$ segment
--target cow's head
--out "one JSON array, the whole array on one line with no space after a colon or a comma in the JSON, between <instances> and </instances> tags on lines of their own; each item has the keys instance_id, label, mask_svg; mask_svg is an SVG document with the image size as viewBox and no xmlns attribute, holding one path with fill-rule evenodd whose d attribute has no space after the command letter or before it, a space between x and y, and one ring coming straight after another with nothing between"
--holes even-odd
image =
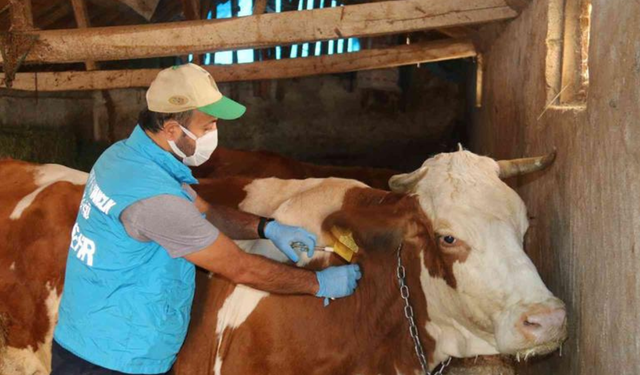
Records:
<instances>
[{"instance_id":1,"label":"cow's head","mask_svg":"<svg viewBox=\"0 0 640 375\"><path fill-rule=\"evenodd\" d=\"M553 156L509 162L499 162L463 150L453 153L441 154L427 160L421 168L411 173L394 176L390 181L392 191L417 194L420 205L432 223L437 245L436 253L423 252L422 286L427 296L429 319L427 329L439 344L440 355L465 356L502 353L528 356L547 353L557 349L566 338L566 316L564 304L547 289L531 261L523 250L523 239L529 225L523 200L500 179L543 168L553 160Z\"/></svg>"}]
</instances>

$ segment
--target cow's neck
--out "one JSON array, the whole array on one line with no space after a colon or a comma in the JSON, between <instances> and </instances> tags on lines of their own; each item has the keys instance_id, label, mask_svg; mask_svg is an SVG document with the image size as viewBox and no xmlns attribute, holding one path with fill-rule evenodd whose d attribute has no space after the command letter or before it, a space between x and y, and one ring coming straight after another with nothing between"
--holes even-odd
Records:
<instances>
[{"instance_id":1,"label":"cow's neck","mask_svg":"<svg viewBox=\"0 0 640 375\"><path fill-rule=\"evenodd\" d=\"M361 262L364 272L375 272L375 277L364 277L359 286L358 293L352 297L344 300L350 306L343 312L348 315L353 314L353 324L363 329L356 329L357 338L354 342L367 343L368 351L359 357L362 362L358 367L372 370L389 369L388 373L413 373L421 368L415 352L414 345L409 333L409 323L404 313L404 302L400 295L399 286L396 275L395 256L388 254L377 254ZM415 275L413 280L407 281L413 295L409 298L414 309L416 322L419 327L425 327L426 319L426 314L423 309L425 302L417 281L419 270L407 265L407 272ZM426 331L420 328L420 338L427 358L431 358L435 344ZM379 363L380 358L385 358L385 363Z\"/></svg>"},{"instance_id":2,"label":"cow's neck","mask_svg":"<svg viewBox=\"0 0 640 375\"><path fill-rule=\"evenodd\" d=\"M427 300L429 320L426 324L426 328L430 336L434 338L436 342L434 353L434 360L439 363L450 357L462 358L498 354L495 341L492 335L478 331L472 331L456 319L459 312L465 311L456 295L456 291L442 278L432 276L427 268L422 268L420 275L421 283ZM424 262L424 255L420 254L421 262Z\"/></svg>"}]
</instances>

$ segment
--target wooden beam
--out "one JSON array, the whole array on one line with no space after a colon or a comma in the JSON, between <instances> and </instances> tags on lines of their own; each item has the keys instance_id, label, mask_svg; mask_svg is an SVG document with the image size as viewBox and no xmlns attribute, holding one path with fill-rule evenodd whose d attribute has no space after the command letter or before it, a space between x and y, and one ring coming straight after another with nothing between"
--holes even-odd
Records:
<instances>
[{"instance_id":1,"label":"wooden beam","mask_svg":"<svg viewBox=\"0 0 640 375\"><path fill-rule=\"evenodd\" d=\"M31 0L9 0L11 20L11 26L10 31L22 31L31 30L34 28L33 23L33 18L32 11Z\"/></svg>"},{"instance_id":2,"label":"wooden beam","mask_svg":"<svg viewBox=\"0 0 640 375\"><path fill-rule=\"evenodd\" d=\"M255 0L253 12L253 15L260 15L265 13L266 12L267 4L267 0Z\"/></svg>"},{"instance_id":3,"label":"wooden beam","mask_svg":"<svg viewBox=\"0 0 640 375\"><path fill-rule=\"evenodd\" d=\"M448 39L441 41L411 44L379 49L373 49L352 53L294 59L272 60L262 62L229 66L204 66L218 82L244 81L278 79L376 69L476 56L475 48L469 39L460 40ZM160 70L156 69L142 69L140 70L118 70L114 71L23 73L18 73L13 83L13 88L21 90L56 91L109 89L139 87L147 87L156 76ZM5 75L0 73L0 86Z\"/></svg>"},{"instance_id":4,"label":"wooden beam","mask_svg":"<svg viewBox=\"0 0 640 375\"><path fill-rule=\"evenodd\" d=\"M502 0L451 0L446 2L430 0L398 0L315 10L268 14L213 21L189 21L176 23L66 30L49 30L32 33L38 36L38 41L26 58L27 62L41 63L48 62L52 63L117 60L169 56L256 47L260 48L304 42L345 38L374 36L494 21L512 18L518 14Z\"/></svg>"},{"instance_id":5,"label":"wooden beam","mask_svg":"<svg viewBox=\"0 0 640 375\"><path fill-rule=\"evenodd\" d=\"M183 9L183 13L186 19L191 21L196 20L201 20L200 9L200 0L181 0ZM201 64L201 58L199 54L193 54L193 63L197 64ZM187 56L183 57L186 61Z\"/></svg>"},{"instance_id":6,"label":"wooden beam","mask_svg":"<svg viewBox=\"0 0 640 375\"><path fill-rule=\"evenodd\" d=\"M182 4L183 10L184 15L187 20L200 20L200 5L198 0L181 0Z\"/></svg>"},{"instance_id":7,"label":"wooden beam","mask_svg":"<svg viewBox=\"0 0 640 375\"><path fill-rule=\"evenodd\" d=\"M90 20L85 0L71 0L75 18L78 28L90 28ZM85 65L87 70L97 70L97 65L95 61L85 61Z\"/></svg>"},{"instance_id":8,"label":"wooden beam","mask_svg":"<svg viewBox=\"0 0 640 375\"><path fill-rule=\"evenodd\" d=\"M157 7L160 0L117 0L120 2L127 5L139 14L149 21L152 17Z\"/></svg>"},{"instance_id":9,"label":"wooden beam","mask_svg":"<svg viewBox=\"0 0 640 375\"><path fill-rule=\"evenodd\" d=\"M10 7L9 0L0 0L0 14L1 14L9 10Z\"/></svg>"},{"instance_id":10,"label":"wooden beam","mask_svg":"<svg viewBox=\"0 0 640 375\"><path fill-rule=\"evenodd\" d=\"M475 30L469 27L463 26L453 26L455 27L440 28L436 30L442 34L443 34L452 38L464 38L469 37L476 32Z\"/></svg>"}]
</instances>

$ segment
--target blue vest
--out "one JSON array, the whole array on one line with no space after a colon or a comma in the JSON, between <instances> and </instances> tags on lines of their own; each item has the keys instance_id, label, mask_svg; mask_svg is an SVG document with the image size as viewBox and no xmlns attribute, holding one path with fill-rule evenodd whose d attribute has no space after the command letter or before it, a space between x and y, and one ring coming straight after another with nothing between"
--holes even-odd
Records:
<instances>
[{"instance_id":1,"label":"blue vest","mask_svg":"<svg viewBox=\"0 0 640 375\"><path fill-rule=\"evenodd\" d=\"M67 263L64 289L59 310L59 320L53 336L61 346L87 361L106 368L126 373L158 374L168 371L174 362L186 335L195 287L195 266L182 258L171 258L166 250L154 242L141 242L129 236L119 218L122 212L132 203L161 194L170 194L192 201L191 197L182 189L182 183L197 184L190 170L173 156L156 145L140 127L136 127L130 137L113 145L101 155L89 175L73 232Z\"/></svg>"}]
</instances>

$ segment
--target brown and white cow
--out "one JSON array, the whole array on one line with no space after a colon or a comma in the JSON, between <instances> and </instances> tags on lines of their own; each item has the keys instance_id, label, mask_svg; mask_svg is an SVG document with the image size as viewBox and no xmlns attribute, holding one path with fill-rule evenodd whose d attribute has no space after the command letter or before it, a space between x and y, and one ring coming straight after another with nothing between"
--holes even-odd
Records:
<instances>
[{"instance_id":1,"label":"brown and white cow","mask_svg":"<svg viewBox=\"0 0 640 375\"><path fill-rule=\"evenodd\" d=\"M362 264L364 275L356 294L348 298L335 301L326 309L318 298L277 296L234 285L220 279L199 276L192 327L174 371L179 374L315 373L322 374L412 373L419 368L408 333L395 278L395 248L403 242L403 257L421 339L431 366L450 356L508 353L536 354L554 350L566 336L564 307L546 288L522 249L522 238L527 226L524 204L498 177L500 168L495 161L463 151L430 159L420 171L392 179L396 189L419 193L415 196L377 191L353 180L327 179L284 181L279 179L204 181L198 190L205 200L237 206L251 212L302 225L318 233L335 224L351 229L362 250L355 260ZM9 323L3 374L46 374L51 329L59 296L69 233L78 207L84 175L56 166L36 166L11 161L0 164L1 221L3 230L1 239L12 247L0 249L1 301L29 305L21 310L2 304L0 310ZM241 244L247 250L271 255L278 254L268 242L252 241ZM305 267L317 267L340 261L321 252ZM34 266L50 270L33 284L30 272ZM444 243L445 236L455 237L454 247ZM25 289L19 297L12 290ZM10 174L25 176L9 179Z\"/></svg>"},{"instance_id":2,"label":"brown and white cow","mask_svg":"<svg viewBox=\"0 0 640 375\"><path fill-rule=\"evenodd\" d=\"M0 375L40 375L49 374L52 334L63 284L64 270L70 238L70 231L76 219L79 204L87 174L57 165L35 165L19 161L3 160L0 164L0 322L5 323L0 329L0 336L4 336L4 346L0 348Z\"/></svg>"},{"instance_id":3,"label":"brown and white cow","mask_svg":"<svg viewBox=\"0 0 640 375\"><path fill-rule=\"evenodd\" d=\"M388 180L400 172L382 168L360 167L328 166L302 162L268 151L251 151L237 150L220 147L215 150L212 156L206 163L193 169L194 175L198 178L242 177L257 178L275 177L285 179L327 178L332 177L354 179L365 183L371 187L388 190Z\"/></svg>"},{"instance_id":4,"label":"brown and white cow","mask_svg":"<svg viewBox=\"0 0 640 375\"><path fill-rule=\"evenodd\" d=\"M501 164L465 151L430 158L417 172L394 177L390 183L395 190L416 195L383 192L351 180L331 179L288 180L270 179L249 180L233 179L210 181L199 186L199 193L213 203L237 204L241 209L289 223L296 223L323 235L321 245L330 244L327 229L335 225L351 229L361 249L354 260L362 266L364 276L352 297L336 301L325 309L320 302L309 298L272 295L229 283L216 277L200 279L191 332L174 370L178 374L300 374L410 374L421 369L410 338L396 279L396 248L403 243L403 257L420 335L431 367L451 356L464 357L502 353L526 356L546 353L557 349L566 336L565 307L544 285L531 262L522 249L522 241L528 225L524 203L499 177L512 173L509 168L522 169L520 164ZM304 266L315 268L342 263L335 256L320 254ZM269 242L247 242L246 250L277 256L277 252Z\"/></svg>"}]
</instances>

